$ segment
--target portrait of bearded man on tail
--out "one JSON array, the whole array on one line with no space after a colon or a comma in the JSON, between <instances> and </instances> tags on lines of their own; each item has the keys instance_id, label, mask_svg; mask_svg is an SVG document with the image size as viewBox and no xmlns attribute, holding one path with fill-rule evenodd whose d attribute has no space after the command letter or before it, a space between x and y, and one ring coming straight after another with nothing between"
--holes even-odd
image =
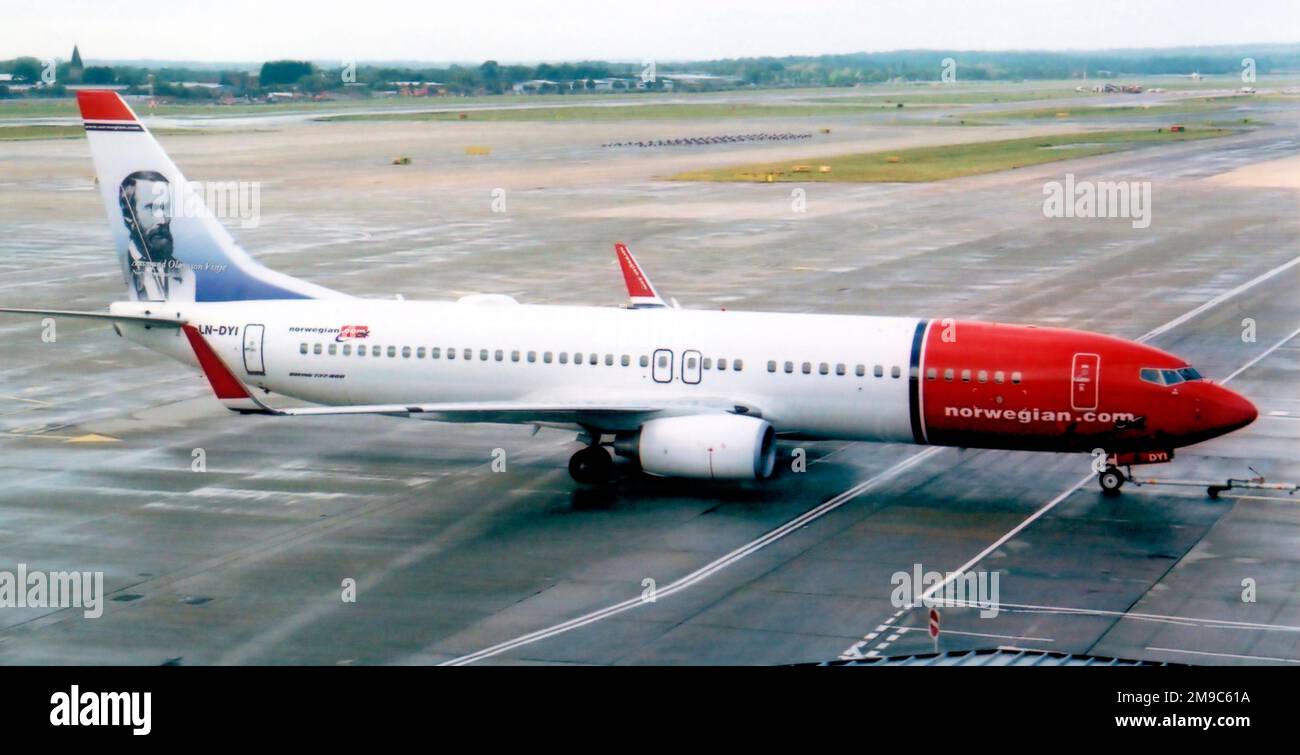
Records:
<instances>
[{"instance_id":1,"label":"portrait of bearded man on tail","mask_svg":"<svg viewBox=\"0 0 1300 755\"><path fill-rule=\"evenodd\" d=\"M172 198L170 182L164 175L155 171L137 171L127 176L120 185L118 193L119 205L128 235L126 271L135 300L158 301L170 300L195 301L195 276L193 271L175 256L171 231L172 211Z\"/></svg>"}]
</instances>

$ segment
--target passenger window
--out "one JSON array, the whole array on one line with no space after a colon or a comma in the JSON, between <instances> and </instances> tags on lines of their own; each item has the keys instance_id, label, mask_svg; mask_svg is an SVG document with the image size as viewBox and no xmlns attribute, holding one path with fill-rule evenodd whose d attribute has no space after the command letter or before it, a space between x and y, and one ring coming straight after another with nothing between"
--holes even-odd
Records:
<instances>
[{"instance_id":1,"label":"passenger window","mask_svg":"<svg viewBox=\"0 0 1300 755\"><path fill-rule=\"evenodd\" d=\"M457 352L454 348L447 348L447 360L455 360Z\"/></svg>"},{"instance_id":2,"label":"passenger window","mask_svg":"<svg viewBox=\"0 0 1300 755\"><path fill-rule=\"evenodd\" d=\"M391 345L387 347L387 357L391 358L395 357L397 353L397 348Z\"/></svg>"},{"instance_id":3,"label":"passenger window","mask_svg":"<svg viewBox=\"0 0 1300 755\"><path fill-rule=\"evenodd\" d=\"M937 369L932 367L926 370L926 380L935 380L937 377Z\"/></svg>"},{"instance_id":4,"label":"passenger window","mask_svg":"<svg viewBox=\"0 0 1300 755\"><path fill-rule=\"evenodd\" d=\"M411 348L408 346L404 346L401 351L402 357L405 358L410 358L411 354Z\"/></svg>"},{"instance_id":5,"label":"passenger window","mask_svg":"<svg viewBox=\"0 0 1300 755\"><path fill-rule=\"evenodd\" d=\"M512 350L511 355L511 361L516 363L520 361L521 357L521 352L518 350Z\"/></svg>"},{"instance_id":6,"label":"passenger window","mask_svg":"<svg viewBox=\"0 0 1300 755\"><path fill-rule=\"evenodd\" d=\"M489 357L489 351L486 349L480 349L480 361L488 361Z\"/></svg>"},{"instance_id":7,"label":"passenger window","mask_svg":"<svg viewBox=\"0 0 1300 755\"><path fill-rule=\"evenodd\" d=\"M426 355L426 347L418 347L416 354L418 359L423 359Z\"/></svg>"},{"instance_id":8,"label":"passenger window","mask_svg":"<svg viewBox=\"0 0 1300 755\"><path fill-rule=\"evenodd\" d=\"M727 358L719 358L717 361L717 369L720 371L727 369Z\"/></svg>"},{"instance_id":9,"label":"passenger window","mask_svg":"<svg viewBox=\"0 0 1300 755\"><path fill-rule=\"evenodd\" d=\"M337 344L331 343L328 347L328 351L329 355L337 355Z\"/></svg>"},{"instance_id":10,"label":"passenger window","mask_svg":"<svg viewBox=\"0 0 1300 755\"><path fill-rule=\"evenodd\" d=\"M743 370L743 360L739 359L734 359L732 362L732 371L738 372Z\"/></svg>"},{"instance_id":11,"label":"passenger window","mask_svg":"<svg viewBox=\"0 0 1300 755\"><path fill-rule=\"evenodd\" d=\"M471 361L473 358L473 350L469 348L465 348L462 353L463 359L466 361Z\"/></svg>"},{"instance_id":12,"label":"passenger window","mask_svg":"<svg viewBox=\"0 0 1300 755\"><path fill-rule=\"evenodd\" d=\"M971 370L967 369L963 369L961 372L961 381L967 383L971 381Z\"/></svg>"},{"instance_id":13,"label":"passenger window","mask_svg":"<svg viewBox=\"0 0 1300 755\"><path fill-rule=\"evenodd\" d=\"M378 345L373 345L371 349L371 355L374 357L380 357L382 354L382 347Z\"/></svg>"},{"instance_id":14,"label":"passenger window","mask_svg":"<svg viewBox=\"0 0 1300 755\"><path fill-rule=\"evenodd\" d=\"M313 353L316 355L320 355L322 352L322 346L319 342L313 345Z\"/></svg>"},{"instance_id":15,"label":"passenger window","mask_svg":"<svg viewBox=\"0 0 1300 755\"><path fill-rule=\"evenodd\" d=\"M712 368L712 358L705 357L702 361L702 368L707 370Z\"/></svg>"},{"instance_id":16,"label":"passenger window","mask_svg":"<svg viewBox=\"0 0 1300 755\"><path fill-rule=\"evenodd\" d=\"M896 365L891 368L891 377L896 379L901 377L901 368Z\"/></svg>"},{"instance_id":17,"label":"passenger window","mask_svg":"<svg viewBox=\"0 0 1300 755\"><path fill-rule=\"evenodd\" d=\"M1011 374L1011 382L1014 384L1020 384L1022 380L1022 376L1021 372L1017 371L1013 371Z\"/></svg>"},{"instance_id":18,"label":"passenger window","mask_svg":"<svg viewBox=\"0 0 1300 755\"><path fill-rule=\"evenodd\" d=\"M802 362L801 369L803 374L811 374L812 368L810 362Z\"/></svg>"},{"instance_id":19,"label":"passenger window","mask_svg":"<svg viewBox=\"0 0 1300 755\"><path fill-rule=\"evenodd\" d=\"M568 352L559 352L559 364L568 364Z\"/></svg>"},{"instance_id":20,"label":"passenger window","mask_svg":"<svg viewBox=\"0 0 1300 755\"><path fill-rule=\"evenodd\" d=\"M612 366L614 363L614 356L611 354L605 354L605 366Z\"/></svg>"},{"instance_id":21,"label":"passenger window","mask_svg":"<svg viewBox=\"0 0 1300 755\"><path fill-rule=\"evenodd\" d=\"M493 357L495 361L500 362L504 360L504 353L502 349L498 349L494 351Z\"/></svg>"},{"instance_id":22,"label":"passenger window","mask_svg":"<svg viewBox=\"0 0 1300 755\"><path fill-rule=\"evenodd\" d=\"M537 354L535 351L527 351L527 361L530 363L536 363Z\"/></svg>"},{"instance_id":23,"label":"passenger window","mask_svg":"<svg viewBox=\"0 0 1300 755\"><path fill-rule=\"evenodd\" d=\"M308 354L308 344L304 342L300 344L300 354Z\"/></svg>"},{"instance_id":24,"label":"passenger window","mask_svg":"<svg viewBox=\"0 0 1300 755\"><path fill-rule=\"evenodd\" d=\"M599 364L599 355L595 353L591 353L589 356L589 364L594 366Z\"/></svg>"},{"instance_id":25,"label":"passenger window","mask_svg":"<svg viewBox=\"0 0 1300 755\"><path fill-rule=\"evenodd\" d=\"M430 359L439 359L441 355L440 347L430 347Z\"/></svg>"},{"instance_id":26,"label":"passenger window","mask_svg":"<svg viewBox=\"0 0 1300 755\"><path fill-rule=\"evenodd\" d=\"M994 374L994 382L999 385L1004 383L1005 375L1003 371L996 371Z\"/></svg>"},{"instance_id":27,"label":"passenger window","mask_svg":"<svg viewBox=\"0 0 1300 755\"><path fill-rule=\"evenodd\" d=\"M667 368L668 364L668 359L667 355L660 355L658 358L658 366L661 368Z\"/></svg>"},{"instance_id":28,"label":"passenger window","mask_svg":"<svg viewBox=\"0 0 1300 755\"><path fill-rule=\"evenodd\" d=\"M767 363L767 368L768 372L772 373L776 372L777 368L777 362L774 360L769 360Z\"/></svg>"},{"instance_id":29,"label":"passenger window","mask_svg":"<svg viewBox=\"0 0 1300 755\"><path fill-rule=\"evenodd\" d=\"M859 377L865 376L865 365L861 364L857 364L855 370L855 375Z\"/></svg>"},{"instance_id":30,"label":"passenger window","mask_svg":"<svg viewBox=\"0 0 1300 755\"><path fill-rule=\"evenodd\" d=\"M543 359L544 363L549 364L553 362L553 356L552 352L548 351L544 353Z\"/></svg>"},{"instance_id":31,"label":"passenger window","mask_svg":"<svg viewBox=\"0 0 1300 755\"><path fill-rule=\"evenodd\" d=\"M826 363L819 363L819 374L823 375L827 375L829 372L829 365Z\"/></svg>"},{"instance_id":32,"label":"passenger window","mask_svg":"<svg viewBox=\"0 0 1300 755\"><path fill-rule=\"evenodd\" d=\"M842 376L846 374L846 369L844 363L837 363L835 370L837 376Z\"/></svg>"},{"instance_id":33,"label":"passenger window","mask_svg":"<svg viewBox=\"0 0 1300 755\"><path fill-rule=\"evenodd\" d=\"M977 379L979 383L988 383L988 372L985 370L980 370L977 374Z\"/></svg>"},{"instance_id":34,"label":"passenger window","mask_svg":"<svg viewBox=\"0 0 1300 755\"><path fill-rule=\"evenodd\" d=\"M792 361L786 361L784 364L784 372L788 374L793 373L794 365Z\"/></svg>"},{"instance_id":35,"label":"passenger window","mask_svg":"<svg viewBox=\"0 0 1300 755\"><path fill-rule=\"evenodd\" d=\"M944 380L947 382L952 382L954 378L954 371L951 367L944 370Z\"/></svg>"},{"instance_id":36,"label":"passenger window","mask_svg":"<svg viewBox=\"0 0 1300 755\"><path fill-rule=\"evenodd\" d=\"M688 370L695 370L697 363L697 359L693 356L688 357L686 365Z\"/></svg>"},{"instance_id":37,"label":"passenger window","mask_svg":"<svg viewBox=\"0 0 1300 755\"><path fill-rule=\"evenodd\" d=\"M639 359L639 363L640 367L644 368L649 366L649 357L645 355L641 355Z\"/></svg>"},{"instance_id":38,"label":"passenger window","mask_svg":"<svg viewBox=\"0 0 1300 755\"><path fill-rule=\"evenodd\" d=\"M343 356L350 356L352 352L352 348L351 344L344 344L342 351Z\"/></svg>"},{"instance_id":39,"label":"passenger window","mask_svg":"<svg viewBox=\"0 0 1300 755\"><path fill-rule=\"evenodd\" d=\"M630 366L630 356L626 354L622 354L620 359L620 363L622 367L626 367Z\"/></svg>"},{"instance_id":40,"label":"passenger window","mask_svg":"<svg viewBox=\"0 0 1300 755\"><path fill-rule=\"evenodd\" d=\"M883 377L884 373L883 366L879 364L874 365L873 372L873 376L877 378Z\"/></svg>"},{"instance_id":41,"label":"passenger window","mask_svg":"<svg viewBox=\"0 0 1300 755\"><path fill-rule=\"evenodd\" d=\"M357 355L360 357L366 357L366 347L363 345L357 347Z\"/></svg>"}]
</instances>

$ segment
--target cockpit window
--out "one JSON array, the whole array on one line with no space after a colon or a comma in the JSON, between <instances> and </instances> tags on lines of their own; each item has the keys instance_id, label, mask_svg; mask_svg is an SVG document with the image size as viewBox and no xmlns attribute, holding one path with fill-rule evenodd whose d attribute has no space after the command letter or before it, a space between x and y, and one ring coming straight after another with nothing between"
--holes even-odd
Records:
<instances>
[{"instance_id":1,"label":"cockpit window","mask_svg":"<svg viewBox=\"0 0 1300 755\"><path fill-rule=\"evenodd\" d=\"M1189 366L1190 367L1181 368L1178 372L1184 379L1189 381L1202 379L1202 377L1196 369Z\"/></svg>"},{"instance_id":2,"label":"cockpit window","mask_svg":"<svg viewBox=\"0 0 1300 755\"><path fill-rule=\"evenodd\" d=\"M1185 378L1176 370L1162 370L1162 376L1166 385L1176 385L1185 381Z\"/></svg>"},{"instance_id":3,"label":"cockpit window","mask_svg":"<svg viewBox=\"0 0 1300 755\"><path fill-rule=\"evenodd\" d=\"M1140 379L1143 381L1159 385L1163 385L1164 383L1159 370L1151 368L1144 368L1140 370Z\"/></svg>"}]
</instances>

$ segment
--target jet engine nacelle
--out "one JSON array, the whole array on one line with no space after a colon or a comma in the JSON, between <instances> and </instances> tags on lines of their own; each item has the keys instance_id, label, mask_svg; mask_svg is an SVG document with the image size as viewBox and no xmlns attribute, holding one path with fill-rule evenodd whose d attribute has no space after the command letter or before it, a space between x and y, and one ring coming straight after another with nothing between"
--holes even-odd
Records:
<instances>
[{"instance_id":1,"label":"jet engine nacelle","mask_svg":"<svg viewBox=\"0 0 1300 755\"><path fill-rule=\"evenodd\" d=\"M772 424L758 418L728 414L711 414L654 419L644 423L636 434L615 440L615 451L621 455L638 458L643 471L654 476L706 479L723 479L736 480L768 478L775 467L775 439Z\"/></svg>"}]
</instances>

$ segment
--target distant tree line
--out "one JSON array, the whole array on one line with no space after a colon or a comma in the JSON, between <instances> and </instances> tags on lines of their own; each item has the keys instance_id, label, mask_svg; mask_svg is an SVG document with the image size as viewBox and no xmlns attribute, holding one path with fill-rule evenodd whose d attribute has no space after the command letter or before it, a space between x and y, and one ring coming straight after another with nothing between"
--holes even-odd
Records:
<instances>
[{"instance_id":1,"label":"distant tree line","mask_svg":"<svg viewBox=\"0 0 1300 755\"><path fill-rule=\"evenodd\" d=\"M656 74L680 72L713 74L713 86L791 87L798 86L845 86L892 81L938 81L948 58L958 81L1093 78L1170 74L1231 74L1241 72L1243 58L1253 58L1258 74L1300 71L1300 45L1262 45L1258 46L1083 52L1006 52L919 50L835 55L741 58L685 63L660 62ZM94 65L74 71L66 61L55 66L56 85L30 91L34 95L61 96L69 83L124 86L133 92L181 98L209 98L228 95L255 96L286 89L309 93L349 90L363 93L394 89L394 82L439 82L450 94L496 94L509 92L515 84L533 81L557 82L539 87L543 91L589 91L602 79L622 80L612 88L624 89L643 74L640 64L595 61L507 65L491 59L477 66L413 67L386 65L329 65L297 60L276 60L263 63L259 68L231 69ZM0 61L0 73L12 73L18 82L38 83L46 65L32 56ZM217 84L222 88L185 86L181 83ZM662 88L661 78L646 88Z\"/></svg>"}]
</instances>

